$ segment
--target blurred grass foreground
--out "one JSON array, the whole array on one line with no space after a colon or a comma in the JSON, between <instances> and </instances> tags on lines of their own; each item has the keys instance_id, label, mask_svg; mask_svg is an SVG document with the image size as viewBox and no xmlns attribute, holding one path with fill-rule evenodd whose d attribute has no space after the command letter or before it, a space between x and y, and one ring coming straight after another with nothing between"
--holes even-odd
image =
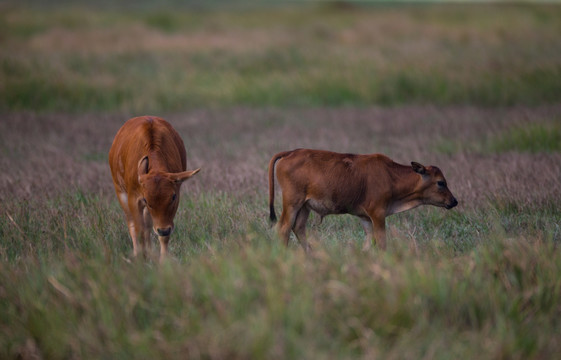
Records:
<instances>
[{"instance_id":1,"label":"blurred grass foreground","mask_svg":"<svg viewBox=\"0 0 561 360\"><path fill-rule=\"evenodd\" d=\"M257 106L288 106L395 105L407 103L468 104L489 106L550 104L561 100L561 7L553 4L494 4L354 5L350 3L321 3L306 6L245 8L235 7L151 7L143 2L132 8L69 6L38 6L4 5L0 14L0 110L71 111L128 111L136 113L170 111L200 107L242 105Z\"/></svg>"}]
</instances>

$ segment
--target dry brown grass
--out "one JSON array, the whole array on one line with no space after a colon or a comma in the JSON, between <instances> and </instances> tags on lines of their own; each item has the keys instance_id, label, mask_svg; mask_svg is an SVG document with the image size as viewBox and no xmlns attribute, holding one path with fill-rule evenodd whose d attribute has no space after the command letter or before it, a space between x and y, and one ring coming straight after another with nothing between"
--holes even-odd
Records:
<instances>
[{"instance_id":1,"label":"dry brown grass","mask_svg":"<svg viewBox=\"0 0 561 360\"><path fill-rule=\"evenodd\" d=\"M271 44L286 40L288 36L284 34L280 34L275 38L272 33L266 34L259 30L243 31L209 31L181 34L167 34L144 25L134 25L121 28L99 29L90 29L74 32L61 28L55 28L31 38L28 44L30 50L40 53L51 53L55 52L70 53L76 53L89 56L110 53L115 54L153 52L175 52L179 51L185 54L194 54L204 51L226 51L236 53L242 52L255 51Z\"/></svg>"},{"instance_id":2,"label":"dry brown grass","mask_svg":"<svg viewBox=\"0 0 561 360\"><path fill-rule=\"evenodd\" d=\"M266 170L269 158L278 151L299 147L327 149L342 152L367 153L383 152L401 164L416 161L441 167L448 179L452 190L460 200L462 207L477 208L491 199L527 204L556 202L561 198L561 153L524 153L518 152L492 153L480 148L484 141L513 127L559 121L560 106L546 106L537 108L483 109L471 107L427 107L407 106L396 108L289 109L260 109L238 108L215 110L202 110L163 115L177 128L186 143L189 167L203 167L201 173L184 187L187 192L224 192L240 198L245 195L266 199ZM83 115L10 113L4 115L0 127L1 158L0 195L2 199L22 197L48 197L75 188L113 198L109 172L106 157L114 135L128 115ZM439 151L439 145L443 143L462 144L452 153Z\"/></svg>"}]
</instances>

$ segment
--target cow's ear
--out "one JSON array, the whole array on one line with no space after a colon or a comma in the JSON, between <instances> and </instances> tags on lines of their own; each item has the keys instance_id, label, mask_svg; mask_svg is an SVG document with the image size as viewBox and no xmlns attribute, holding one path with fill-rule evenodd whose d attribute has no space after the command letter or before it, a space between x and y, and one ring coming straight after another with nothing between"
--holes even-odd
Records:
<instances>
[{"instance_id":1,"label":"cow's ear","mask_svg":"<svg viewBox=\"0 0 561 360\"><path fill-rule=\"evenodd\" d=\"M411 165L414 171L419 174L424 175L426 174L426 168L422 165L419 163L415 162L411 162Z\"/></svg>"},{"instance_id":2,"label":"cow's ear","mask_svg":"<svg viewBox=\"0 0 561 360\"><path fill-rule=\"evenodd\" d=\"M173 174L173 180L178 183L181 183L190 178L194 175L198 173L200 170L200 168L197 169L192 171L186 171L178 173Z\"/></svg>"},{"instance_id":3,"label":"cow's ear","mask_svg":"<svg viewBox=\"0 0 561 360\"><path fill-rule=\"evenodd\" d=\"M138 174L139 176L144 175L148 173L149 163L148 156L145 156L139 161L138 166Z\"/></svg>"}]
</instances>

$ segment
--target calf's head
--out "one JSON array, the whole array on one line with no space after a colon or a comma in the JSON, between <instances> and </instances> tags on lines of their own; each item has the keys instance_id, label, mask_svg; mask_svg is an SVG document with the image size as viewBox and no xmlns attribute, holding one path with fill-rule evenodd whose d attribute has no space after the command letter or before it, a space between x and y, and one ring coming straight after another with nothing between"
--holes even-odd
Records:
<instances>
[{"instance_id":1,"label":"calf's head","mask_svg":"<svg viewBox=\"0 0 561 360\"><path fill-rule=\"evenodd\" d=\"M436 206L443 207L450 209L458 205L458 202L449 189L448 190L447 182L439 168L434 166L430 166L426 167L416 162L412 162L411 164L414 171L422 176L421 182L419 190L423 203Z\"/></svg>"},{"instance_id":2,"label":"calf's head","mask_svg":"<svg viewBox=\"0 0 561 360\"><path fill-rule=\"evenodd\" d=\"M153 229L156 235L165 237L170 235L174 227L173 221L178 207L180 195L180 187L183 182L197 173L200 169L175 173L153 171L149 171L148 162L148 157L145 157L139 161L138 170L138 180L140 185L142 196L140 200L144 208L144 214L148 210L152 223Z\"/></svg>"}]
</instances>

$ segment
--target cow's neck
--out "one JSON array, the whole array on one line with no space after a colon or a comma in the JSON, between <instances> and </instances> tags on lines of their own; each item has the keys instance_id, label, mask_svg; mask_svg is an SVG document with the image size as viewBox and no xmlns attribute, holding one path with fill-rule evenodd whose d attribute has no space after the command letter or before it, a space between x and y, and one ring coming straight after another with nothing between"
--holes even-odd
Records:
<instances>
[{"instance_id":1,"label":"cow's neck","mask_svg":"<svg viewBox=\"0 0 561 360\"><path fill-rule=\"evenodd\" d=\"M393 182L392 197L389 202L387 211L387 215L390 215L412 209L422 204L422 198L419 192L419 184L421 177L409 166L400 165L392 169L392 178Z\"/></svg>"}]
</instances>

